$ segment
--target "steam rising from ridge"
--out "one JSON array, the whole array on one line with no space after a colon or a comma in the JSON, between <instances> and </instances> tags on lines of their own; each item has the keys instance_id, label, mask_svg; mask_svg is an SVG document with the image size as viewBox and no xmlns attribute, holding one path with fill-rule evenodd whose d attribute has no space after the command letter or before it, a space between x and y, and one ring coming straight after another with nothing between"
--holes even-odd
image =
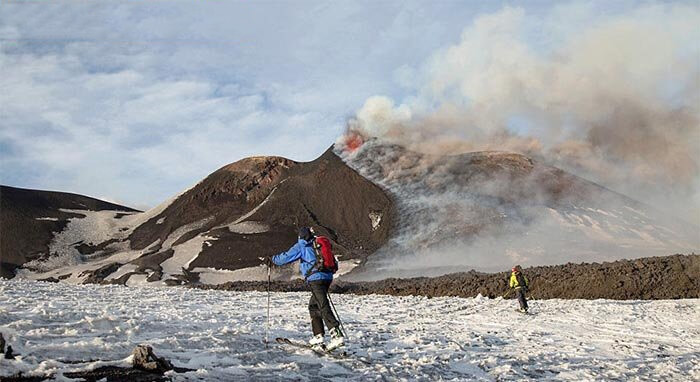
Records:
<instances>
[{"instance_id":1,"label":"steam rising from ridge","mask_svg":"<svg viewBox=\"0 0 700 382\"><path fill-rule=\"evenodd\" d=\"M480 16L462 32L461 41L435 53L420 70L413 71L415 94L398 103L385 96L370 97L348 123L348 129L336 145L351 166L397 195L402 209L416 224L403 223L393 251L411 255L427 264L448 264L444 249L438 262L433 255L438 239L421 248L421 234L445 225L445 212L460 214L462 223L497 212L510 217L498 225L500 232L474 232L467 241L443 243L445 248L456 248L454 256L470 266L501 256L492 266L502 266L511 261L550 263L556 260L596 260L647 255L696 248L700 237L691 229L676 236L663 234L664 226L654 234L637 228L659 222L626 199L606 198L595 205L580 206L580 200L540 204L551 210L492 203L485 215L469 215L484 202L482 191L474 193L474 183L455 188L445 181L438 189L407 189L411 179L421 179L424 187L444 168L446 156L484 150L501 150L525 154L540 162L550 164L642 201L695 224L700 224L700 46L700 7L681 5L645 5L625 14L594 19L580 16L587 10L578 5L557 8L544 17L527 17L522 9L507 7L497 13ZM567 226L587 217L592 221L579 224L600 233L611 237L580 245L576 254L564 255L575 236L563 240ZM480 188L510 187L512 180L486 179ZM532 186L532 196L540 201L549 198L549 193ZM646 240L657 252L633 254ZM631 244L623 238L629 233L642 241ZM520 247L530 245L527 254L518 253ZM417 224L436 224L419 230ZM415 155L400 151L400 147L413 151ZM560 243L542 246L543 241L555 242ZM591 210L587 216L579 210Z\"/></svg>"}]
</instances>

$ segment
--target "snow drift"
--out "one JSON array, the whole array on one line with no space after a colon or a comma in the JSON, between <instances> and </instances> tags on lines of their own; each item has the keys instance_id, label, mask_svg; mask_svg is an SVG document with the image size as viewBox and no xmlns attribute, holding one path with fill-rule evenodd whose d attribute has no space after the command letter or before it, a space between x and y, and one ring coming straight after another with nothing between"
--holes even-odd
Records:
<instances>
[{"instance_id":1,"label":"snow drift","mask_svg":"<svg viewBox=\"0 0 700 382\"><path fill-rule=\"evenodd\" d=\"M59 376L66 373L96 369L106 365L128 366L133 347L146 342L176 366L196 370L165 375L174 380L335 380L362 381L379 379L428 381L439 379L502 381L530 379L583 380L691 380L700 378L700 361L696 351L700 347L699 300L632 301L586 300L549 300L530 303L534 317L514 312L514 302L500 299L444 297L440 298L340 295L334 298L349 335L348 350L372 362L368 365L353 360L339 361L321 358L309 352L291 350L272 344L266 350L263 340L265 336L266 293L254 292L237 293L179 288L126 288L121 286L73 285L0 280L0 331L21 356L16 361L0 359L0 378L23 372L23 376ZM281 336L304 340L310 332L307 307L308 293L272 293L271 338Z\"/></svg>"}]
</instances>

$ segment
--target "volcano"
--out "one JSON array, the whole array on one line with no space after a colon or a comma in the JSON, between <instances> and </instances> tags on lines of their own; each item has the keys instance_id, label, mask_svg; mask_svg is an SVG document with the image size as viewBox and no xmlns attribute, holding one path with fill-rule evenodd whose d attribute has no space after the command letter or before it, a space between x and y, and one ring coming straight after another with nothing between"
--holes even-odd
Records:
<instances>
[{"instance_id":1,"label":"volcano","mask_svg":"<svg viewBox=\"0 0 700 382\"><path fill-rule=\"evenodd\" d=\"M548 265L580 260L595 261L669 254L697 249L693 228L622 195L524 155L502 152L480 152L446 156L424 154L372 139L348 150L333 146L314 161L304 163L272 156L246 158L221 168L191 188L145 213L100 201L74 203L64 198L41 210L39 201L29 198L2 199L16 210L32 210L31 219L51 226L41 237L19 240L24 234L10 224L13 215L2 209L2 234L31 249L7 246L4 239L2 260L13 259L6 272L16 271L18 277L75 283L95 282L134 285L217 284L232 281L267 279L263 258L286 250L295 242L298 226L310 226L331 240L340 264L339 277L354 280L378 279L393 276L427 276L471 269L487 271L506 268L515 261L527 265ZM274 269L273 279L285 281L299 276L293 266ZM10 253L20 253L23 257L10 257ZM18 190L30 194L40 191Z\"/></svg>"},{"instance_id":2,"label":"volcano","mask_svg":"<svg viewBox=\"0 0 700 382\"><path fill-rule=\"evenodd\" d=\"M513 264L552 265L576 261L606 261L696 251L700 246L697 226L682 221L642 203L538 160L517 153L493 151L471 152L455 155L434 155L410 151L402 147L374 139L364 143L359 149L342 155L347 164L388 192L396 202L397 220L390 241L353 273L352 278L362 280L396 277L434 276L461 270L498 271L510 268Z\"/></svg>"}]
</instances>

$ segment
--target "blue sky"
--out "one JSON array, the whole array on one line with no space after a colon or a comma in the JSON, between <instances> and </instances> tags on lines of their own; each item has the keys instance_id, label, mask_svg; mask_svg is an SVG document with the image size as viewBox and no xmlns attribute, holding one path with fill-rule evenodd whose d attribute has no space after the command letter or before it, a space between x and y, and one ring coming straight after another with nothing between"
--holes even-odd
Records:
<instances>
[{"instance_id":1,"label":"blue sky","mask_svg":"<svg viewBox=\"0 0 700 382\"><path fill-rule=\"evenodd\" d=\"M442 1L290 2L162 1L94 2L76 1L3 1L0 10L0 116L0 183L13 186L74 192L115 201L139 208L148 208L185 189L223 165L251 155L279 155L301 161L312 160L329 147L342 132L346 121L369 97L379 94L398 100L411 99L419 90L422 70L432 57L456 42L477 17L500 10L508 3L468 1ZM543 33L537 25L553 18L551 10L561 3L534 2L517 3L532 21L526 37L537 49L548 50L557 36ZM586 15L602 15L634 6L632 2L598 3L579 3ZM559 25L573 29L583 18Z\"/></svg>"}]
</instances>

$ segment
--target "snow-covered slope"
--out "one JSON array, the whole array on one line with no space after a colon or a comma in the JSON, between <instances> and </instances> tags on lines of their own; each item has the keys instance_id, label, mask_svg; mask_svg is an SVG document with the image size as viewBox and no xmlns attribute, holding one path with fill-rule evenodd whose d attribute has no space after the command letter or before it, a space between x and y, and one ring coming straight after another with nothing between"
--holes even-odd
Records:
<instances>
[{"instance_id":1,"label":"snow-covered slope","mask_svg":"<svg viewBox=\"0 0 700 382\"><path fill-rule=\"evenodd\" d=\"M13 361L0 359L0 377L22 372L26 375L59 374L70 371L93 369L107 364L128 365L130 352L137 344L150 343L157 354L168 358L177 366L191 368L197 371L168 375L175 380L409 380L520 380L538 378L553 380L700 380L700 300L646 301L572 300L531 301L532 316L515 313L513 300L336 295L332 296L351 339L347 350L372 362L369 366L352 358L342 361L321 358L307 351L287 349L276 344L264 345L265 331L266 293L251 292L238 293L177 288L150 288L59 284L0 280L0 330L21 357ZM272 293L270 338L282 336L305 340L309 334L307 293Z\"/></svg>"}]
</instances>

